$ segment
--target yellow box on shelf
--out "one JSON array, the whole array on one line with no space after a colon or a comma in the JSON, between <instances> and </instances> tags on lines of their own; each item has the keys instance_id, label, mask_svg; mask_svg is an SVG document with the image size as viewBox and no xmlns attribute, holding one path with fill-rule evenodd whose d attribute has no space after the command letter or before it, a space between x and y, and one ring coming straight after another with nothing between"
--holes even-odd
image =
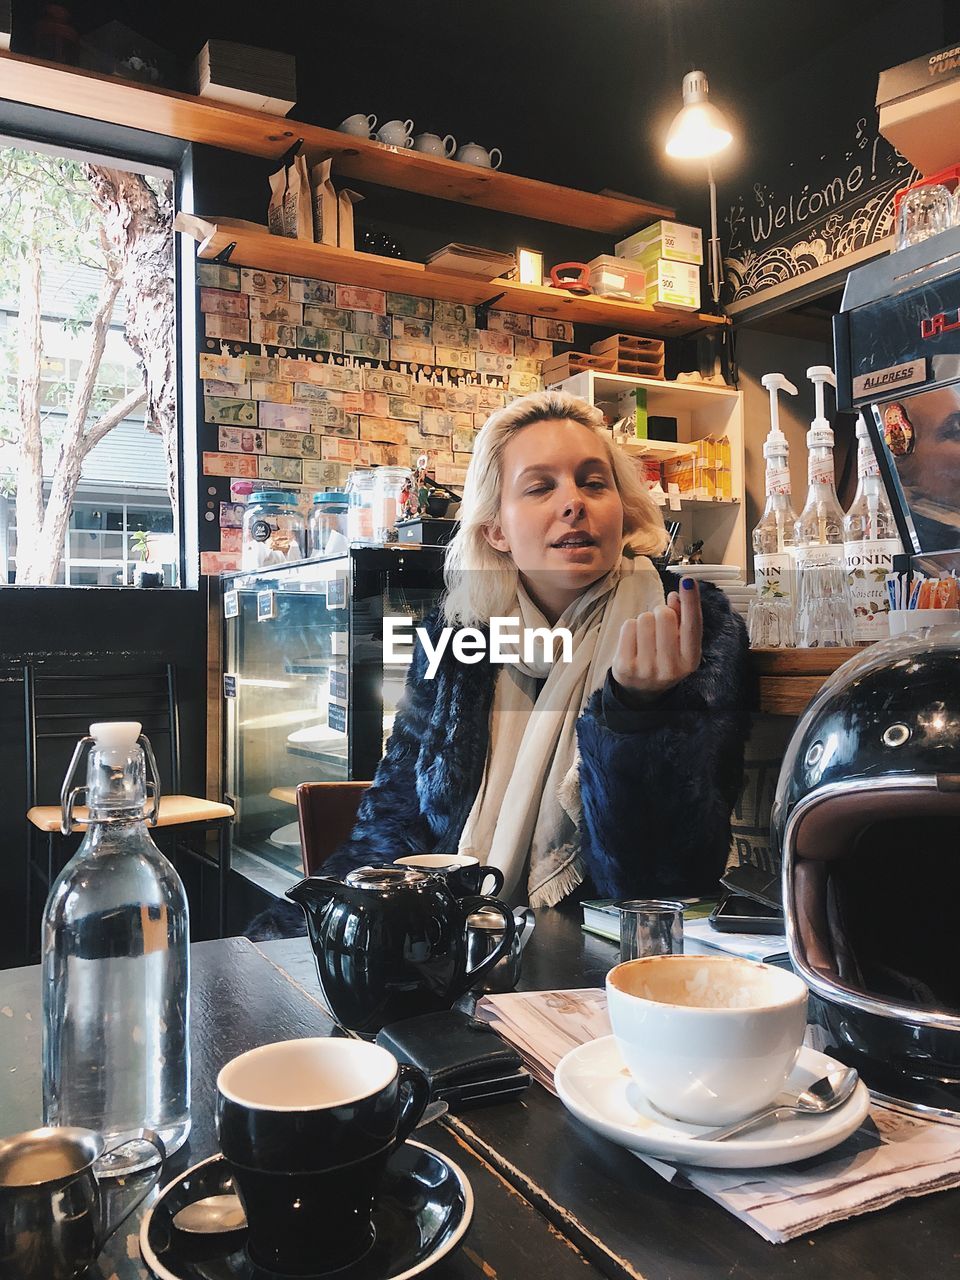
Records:
<instances>
[{"instance_id":1,"label":"yellow box on shelf","mask_svg":"<svg viewBox=\"0 0 960 1280\"><path fill-rule=\"evenodd\" d=\"M645 299L646 305L667 307L684 311L697 311L700 305L700 268L693 264L658 259L647 273Z\"/></svg>"},{"instance_id":2,"label":"yellow box on shelf","mask_svg":"<svg viewBox=\"0 0 960 1280\"><path fill-rule=\"evenodd\" d=\"M701 229L691 225L661 220L617 242L615 246L615 256L640 260L647 262L660 258L670 261L690 262L703 265L703 238Z\"/></svg>"}]
</instances>

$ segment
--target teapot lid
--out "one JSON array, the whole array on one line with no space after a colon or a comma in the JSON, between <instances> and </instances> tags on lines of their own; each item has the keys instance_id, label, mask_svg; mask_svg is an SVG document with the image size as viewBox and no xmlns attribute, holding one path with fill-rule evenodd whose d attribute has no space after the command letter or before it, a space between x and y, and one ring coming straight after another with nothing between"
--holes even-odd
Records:
<instances>
[{"instance_id":1,"label":"teapot lid","mask_svg":"<svg viewBox=\"0 0 960 1280\"><path fill-rule=\"evenodd\" d=\"M409 885L416 885L435 878L424 872L414 868L390 864L375 866L365 866L351 870L344 879L344 883L360 889L376 890L391 889Z\"/></svg>"}]
</instances>

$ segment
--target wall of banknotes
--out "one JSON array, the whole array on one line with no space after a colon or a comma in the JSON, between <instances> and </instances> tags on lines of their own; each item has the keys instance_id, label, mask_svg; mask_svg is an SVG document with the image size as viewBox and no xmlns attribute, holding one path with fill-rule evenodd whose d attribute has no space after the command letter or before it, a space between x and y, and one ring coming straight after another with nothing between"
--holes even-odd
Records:
<instances>
[{"instance_id":1,"label":"wall of banknotes","mask_svg":"<svg viewBox=\"0 0 960 1280\"><path fill-rule=\"evenodd\" d=\"M490 309L486 328L479 330L474 306L215 263L198 265L201 329L198 373L202 388L203 421L200 425L205 519L201 521L201 572L211 574L239 569L243 497L251 481L266 481L300 492L306 509L315 491L345 486L349 471L379 465L414 466L423 454L440 483L462 485L475 436L489 414L515 397L542 388L541 363L555 354L555 344L575 341L572 323Z\"/></svg>"}]
</instances>

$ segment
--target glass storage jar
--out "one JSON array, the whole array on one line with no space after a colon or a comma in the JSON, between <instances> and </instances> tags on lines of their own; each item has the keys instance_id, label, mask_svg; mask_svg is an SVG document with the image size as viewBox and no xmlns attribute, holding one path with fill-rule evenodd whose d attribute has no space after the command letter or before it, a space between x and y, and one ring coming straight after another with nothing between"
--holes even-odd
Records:
<instances>
[{"instance_id":1,"label":"glass storage jar","mask_svg":"<svg viewBox=\"0 0 960 1280\"><path fill-rule=\"evenodd\" d=\"M347 489L349 504L347 522L349 543L373 544L376 540L374 536L374 485L375 473L371 470L359 470L349 473Z\"/></svg>"},{"instance_id":2,"label":"glass storage jar","mask_svg":"<svg viewBox=\"0 0 960 1280\"><path fill-rule=\"evenodd\" d=\"M348 532L348 518L349 496L346 491L332 490L314 493L313 506L309 519L309 554L311 558L344 554L349 549Z\"/></svg>"},{"instance_id":3,"label":"glass storage jar","mask_svg":"<svg viewBox=\"0 0 960 1280\"><path fill-rule=\"evenodd\" d=\"M250 493L247 497L242 526L242 570L253 570L297 561L304 558L305 542L304 520L299 508L297 495L288 491L265 490Z\"/></svg>"},{"instance_id":4,"label":"glass storage jar","mask_svg":"<svg viewBox=\"0 0 960 1280\"><path fill-rule=\"evenodd\" d=\"M375 473L374 498L374 537L377 542L395 541L397 537L396 528L397 520L403 518L403 509L405 497L412 487L413 477L409 468L393 466L378 467Z\"/></svg>"}]
</instances>

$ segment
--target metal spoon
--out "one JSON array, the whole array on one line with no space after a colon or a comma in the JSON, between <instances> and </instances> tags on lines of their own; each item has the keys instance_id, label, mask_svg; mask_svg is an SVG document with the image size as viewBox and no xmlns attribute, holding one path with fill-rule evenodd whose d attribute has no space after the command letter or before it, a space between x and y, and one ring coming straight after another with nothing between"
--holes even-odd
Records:
<instances>
[{"instance_id":1,"label":"metal spoon","mask_svg":"<svg viewBox=\"0 0 960 1280\"><path fill-rule=\"evenodd\" d=\"M772 1118L798 1114L824 1114L842 1105L852 1094L858 1082L858 1073L853 1068L838 1068L817 1080L799 1094L794 1103L773 1106L735 1123L704 1133L693 1135L696 1139L706 1141L720 1141L740 1133Z\"/></svg>"},{"instance_id":2,"label":"metal spoon","mask_svg":"<svg viewBox=\"0 0 960 1280\"><path fill-rule=\"evenodd\" d=\"M206 1197L182 1207L173 1218L174 1229L191 1234L215 1234L232 1232L246 1227L246 1217L242 1203L236 1194L225 1193Z\"/></svg>"}]
</instances>

